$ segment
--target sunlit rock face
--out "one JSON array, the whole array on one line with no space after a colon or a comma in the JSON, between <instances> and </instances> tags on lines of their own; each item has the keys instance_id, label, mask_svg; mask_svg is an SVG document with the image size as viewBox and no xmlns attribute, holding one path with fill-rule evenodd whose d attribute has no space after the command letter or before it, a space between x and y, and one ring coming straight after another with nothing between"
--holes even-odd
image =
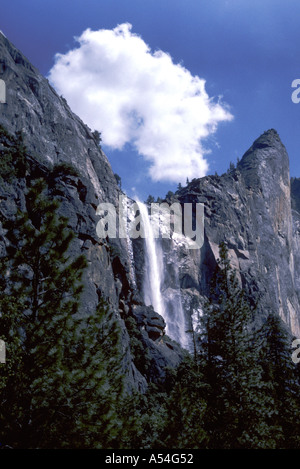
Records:
<instances>
[{"instance_id":1,"label":"sunlit rock face","mask_svg":"<svg viewBox=\"0 0 300 469\"><path fill-rule=\"evenodd\" d=\"M144 238L131 239L129 230L123 238L99 238L96 231L99 215L96 208L102 203L111 203L118 215L123 205L133 205L135 201L129 200L120 205L121 192L108 160L90 129L73 113L64 99L58 95L48 82L6 38L0 34L0 79L6 83L6 104L0 103L0 123L12 134L22 131L27 149L27 156L30 173L48 179L55 164L66 163L77 169L78 176L59 175L57 182L57 195L61 202L60 213L69 218L69 226L77 235L69 254L74 257L84 252L88 260L88 268L85 274L81 314L93 314L100 298L106 299L121 327L122 364L128 387L145 391L149 382L158 381L165 376L165 367L178 365L183 355L183 347L190 348L190 328L197 323L209 291L210 280L217 264L219 242L227 242L232 266L236 271L240 282L253 300L260 294L259 310L255 322L260 323L271 310L281 316L295 335L300 336L299 318L300 272L300 180L293 180L290 187L289 163L286 151L274 129L266 132L256 140L235 168L225 174L196 179L178 191L173 200L182 203L204 204L204 241L200 249L190 249L184 234L175 234L170 238L157 239L157 250L162 266L157 284L165 307L157 312L149 302L149 266L153 261ZM13 183L8 194L0 187L1 213L8 218L14 215L17 206L24 207L24 193L28 181L24 179ZM147 358L147 364L134 354L134 348ZM126 222L132 222L132 214L128 211ZM3 253L5 239L1 238L0 249Z\"/></svg>"},{"instance_id":2,"label":"sunlit rock face","mask_svg":"<svg viewBox=\"0 0 300 469\"><path fill-rule=\"evenodd\" d=\"M240 283L249 293L252 298L260 297L258 314L255 321L260 322L272 311L279 314L295 335L299 336L300 306L299 308L300 284L299 235L300 219L299 211L300 189L299 180L294 180L292 195L290 186L289 161L286 150L275 130L269 130L260 136L246 153L236 167L221 176L210 176L193 180L187 187L180 190L177 195L181 203L190 202L204 204L205 213L204 232L204 245L199 251L186 249L178 237L173 240L171 251L170 246L166 246L166 269L171 273L176 263L179 273L182 300L188 318L201 313L204 301L208 293L211 276L216 266L219 253L218 244L224 240L228 247L232 267L236 270ZM171 279L165 289L170 288Z\"/></svg>"},{"instance_id":3,"label":"sunlit rock face","mask_svg":"<svg viewBox=\"0 0 300 469\"><path fill-rule=\"evenodd\" d=\"M69 226L77 235L69 253L75 257L83 253L88 258L88 267L84 277L84 290L82 300L81 315L93 314L100 298L105 298L119 323L121 328L122 365L127 382L127 387L145 390L149 381L154 381L163 377L165 366L175 366L181 360L182 354L180 347L164 340L164 322L151 308L147 308L135 283L131 240L127 237L110 239L97 236L96 227L99 220L97 209L101 203L110 203L119 213L119 198L121 192L109 162L90 129L72 112L64 98L58 95L48 82L18 49L0 33L0 79L6 83L6 104L0 104L0 124L12 135L21 130L27 149L27 157L31 173L49 180L51 168L58 164L65 163L77 169L78 176L61 175L56 182L58 188L57 195L61 202L60 213L69 219ZM0 209L5 216L13 216L17 206L24 206L24 193L27 181L21 180L12 185L9 195L0 193L1 203ZM142 374L136 365L137 361L133 355L133 341L138 339L148 358L148 374ZM135 321L139 334L132 337L132 328L128 330L128 319Z\"/></svg>"}]
</instances>

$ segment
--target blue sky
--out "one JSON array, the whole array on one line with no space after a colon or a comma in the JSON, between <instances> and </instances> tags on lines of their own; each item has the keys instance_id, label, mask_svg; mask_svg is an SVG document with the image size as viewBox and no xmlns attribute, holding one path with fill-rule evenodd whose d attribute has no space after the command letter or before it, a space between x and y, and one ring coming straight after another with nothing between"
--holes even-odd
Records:
<instances>
[{"instance_id":1,"label":"blue sky","mask_svg":"<svg viewBox=\"0 0 300 469\"><path fill-rule=\"evenodd\" d=\"M185 147L180 147L182 140L194 140L200 125L201 149L192 141L190 153L200 151L201 164L194 166L194 171L212 174L225 172L231 161L236 162L259 135L271 127L277 130L289 154L291 176L300 176L300 104L294 104L291 99L293 79L300 78L299 46L300 42L300 3L296 1L266 0L247 2L240 0L53 0L1 0L0 28L46 77L55 64L55 53L66 54L75 48L83 54L85 50L73 37L79 37L89 28L92 33L100 30L115 31L118 25L130 24L127 44L136 37L140 38L140 45L147 44L150 51L141 70L133 56L135 49L130 49L129 70L141 85L140 94L135 94L133 100L137 104L124 119L139 117L141 123L133 129L124 128L120 133L120 140L124 140L123 148L115 149L119 129L103 147L115 172L121 176L123 188L132 196L135 192L142 199L149 195L162 196L169 190L176 190L177 184L174 179L180 171L185 180L184 168L193 165ZM168 95L168 107L172 98L171 93L179 63L185 72L180 83L192 77L200 77L199 86L205 79L205 92L209 98L209 107L204 109L213 120L214 129L209 128L206 139L203 135L206 127L197 121L199 114L194 111L203 101L197 99L198 91L192 98L192 107L185 116L186 128L169 125L172 120L163 105L149 108L145 95L152 102L158 89L149 85L148 78L153 77L157 64L162 77L165 70L161 60L151 60L157 50L171 56L170 76L165 85ZM122 98L132 92L120 78L111 93ZM94 58L101 62L90 34L86 42ZM66 76L66 68L58 74L69 103ZM217 102L232 119L216 117ZM169 133L164 140L161 129L153 128L161 115L161 125ZM161 146L151 147L150 140L158 130L157 138ZM167 148L179 148L172 161L172 152L165 155L164 142ZM181 85L176 82L175 102L182 91ZM178 161L177 173L165 165L168 159L175 167ZM90 73L94 84L97 77L98 65ZM152 117L152 127L143 129L143 124ZM108 139L109 135L108 123L102 122ZM109 98L106 75L105 99ZM100 51L110 49L107 41ZM144 70L149 65L149 75L145 75ZM159 159L155 152L163 149ZM98 123L104 115L101 108ZM123 70L118 61L116 70ZM190 133L191 124L196 126ZM81 104L80 113L85 113ZM208 169L202 164L205 159ZM90 114L96 113L91 107ZM192 87L191 79L187 86ZM110 61L106 67L112 67Z\"/></svg>"}]
</instances>

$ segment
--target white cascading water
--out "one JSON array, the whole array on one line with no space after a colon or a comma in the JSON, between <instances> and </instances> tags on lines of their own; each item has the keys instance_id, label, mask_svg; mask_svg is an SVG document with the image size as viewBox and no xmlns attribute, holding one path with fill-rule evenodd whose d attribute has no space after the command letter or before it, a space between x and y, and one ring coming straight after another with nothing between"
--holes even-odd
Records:
<instances>
[{"instance_id":1,"label":"white cascading water","mask_svg":"<svg viewBox=\"0 0 300 469\"><path fill-rule=\"evenodd\" d=\"M142 202L137 202L143 224L145 236L145 265L146 269L144 281L144 300L147 305L152 305L155 311L161 315L166 321L165 314L164 303L161 290L163 279L163 257L161 248L157 244L153 234L153 230L147 208Z\"/></svg>"},{"instance_id":2,"label":"white cascading water","mask_svg":"<svg viewBox=\"0 0 300 469\"><path fill-rule=\"evenodd\" d=\"M189 349L189 338L187 332L186 320L181 298L181 293L179 281L178 269L173 270L173 287L165 292L165 307L167 312L168 320L168 335L180 344L184 348Z\"/></svg>"},{"instance_id":3,"label":"white cascading water","mask_svg":"<svg viewBox=\"0 0 300 469\"><path fill-rule=\"evenodd\" d=\"M146 305L152 305L155 311L163 317L166 323L166 332L171 338L179 343L185 348L187 347L187 337L185 323L184 312L182 307L180 289L178 278L177 277L176 293L174 296L174 288L171 292L165 291L163 296L162 289L165 269L164 264L163 252L159 238L154 238L153 230L147 206L137 200L145 235L145 266L146 270L144 278L144 300Z\"/></svg>"}]
</instances>

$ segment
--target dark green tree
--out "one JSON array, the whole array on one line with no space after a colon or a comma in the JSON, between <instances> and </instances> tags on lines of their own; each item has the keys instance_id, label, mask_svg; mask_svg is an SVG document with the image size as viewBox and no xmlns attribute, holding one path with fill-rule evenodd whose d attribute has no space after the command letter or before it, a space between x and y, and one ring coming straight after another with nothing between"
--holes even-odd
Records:
<instances>
[{"instance_id":1,"label":"dark green tree","mask_svg":"<svg viewBox=\"0 0 300 469\"><path fill-rule=\"evenodd\" d=\"M166 201L170 203L174 197L175 193L174 195L174 192L170 191L168 191L165 197L166 200L168 200Z\"/></svg>"},{"instance_id":2,"label":"dark green tree","mask_svg":"<svg viewBox=\"0 0 300 469\"><path fill-rule=\"evenodd\" d=\"M121 177L116 173L115 172L114 176L116 180L118 187L121 189L122 186Z\"/></svg>"},{"instance_id":3,"label":"dark green tree","mask_svg":"<svg viewBox=\"0 0 300 469\"><path fill-rule=\"evenodd\" d=\"M229 167L227 171L227 173L230 173L235 170L235 166L234 162L230 161L230 163Z\"/></svg>"},{"instance_id":4,"label":"dark green tree","mask_svg":"<svg viewBox=\"0 0 300 469\"><path fill-rule=\"evenodd\" d=\"M283 322L280 317L270 313L260 332L261 341L260 350L260 359L263 370L263 378L268 388L268 393L273 402L272 411L269 415L268 420L268 424L273 433L273 436L276 442L276 448L281 449L300 449L300 407L299 396L300 392L299 377L299 368L292 362L292 348L291 350L292 337L286 326Z\"/></svg>"},{"instance_id":5,"label":"dark green tree","mask_svg":"<svg viewBox=\"0 0 300 469\"><path fill-rule=\"evenodd\" d=\"M155 203L155 198L151 195L149 195L145 203L148 205L152 205L150 204Z\"/></svg>"},{"instance_id":6,"label":"dark green tree","mask_svg":"<svg viewBox=\"0 0 300 469\"><path fill-rule=\"evenodd\" d=\"M22 133L18 132L14 136L8 133L4 127L0 125L0 182L10 184L14 178L21 178L25 176L27 167L26 154L26 149L23 143Z\"/></svg>"},{"instance_id":7,"label":"dark green tree","mask_svg":"<svg viewBox=\"0 0 300 469\"><path fill-rule=\"evenodd\" d=\"M145 449L162 448L166 447L164 439L165 437L164 429L169 423L166 405L167 397L166 393L162 392L157 385L150 383L146 392L142 393L133 391L124 398L120 412L123 418L122 429L119 439L120 448L125 449Z\"/></svg>"},{"instance_id":8,"label":"dark green tree","mask_svg":"<svg viewBox=\"0 0 300 469\"><path fill-rule=\"evenodd\" d=\"M68 252L75 234L68 229L68 219L57 215L58 203L47 194L47 186L43 180L34 180L26 196L26 212L18 211L14 220L1 220L8 242L6 255L1 260L0 338L5 341L7 349L7 363L1 366L0 395L0 427L1 441L15 448L89 448L113 446L118 430L118 420L116 416L116 404L121 392L121 378L117 371L119 361L118 352L118 330L106 305L102 301L91 317L81 318L78 314L83 286L81 279L87 263L83 255L73 259ZM114 385L110 380L109 375L114 381Z\"/></svg>"},{"instance_id":9,"label":"dark green tree","mask_svg":"<svg viewBox=\"0 0 300 469\"><path fill-rule=\"evenodd\" d=\"M228 250L225 244L221 242L219 263L213 280L209 301L201 317L200 344L200 357L206 382L208 386L207 399L207 408L205 418L205 428L209 436L209 447L216 448L260 448L273 447L274 443L267 426L265 416L270 406L264 390L261 376L262 370L258 363L257 349L254 345L254 338L250 331L254 312L252 307L239 283L236 273L232 268L228 256Z\"/></svg>"},{"instance_id":10,"label":"dark green tree","mask_svg":"<svg viewBox=\"0 0 300 469\"><path fill-rule=\"evenodd\" d=\"M92 133L93 136L97 144L100 145L100 144L102 140L101 136L101 132L97 131L99 130L94 130Z\"/></svg>"},{"instance_id":11,"label":"dark green tree","mask_svg":"<svg viewBox=\"0 0 300 469\"><path fill-rule=\"evenodd\" d=\"M164 431L161 436L165 448L178 448L183 449L187 448L200 449L207 447L207 434L203 425L207 404L206 398L207 388L203 374L197 362L190 356L186 356L174 373L173 379L174 383L168 397L166 408L167 412Z\"/></svg>"}]
</instances>

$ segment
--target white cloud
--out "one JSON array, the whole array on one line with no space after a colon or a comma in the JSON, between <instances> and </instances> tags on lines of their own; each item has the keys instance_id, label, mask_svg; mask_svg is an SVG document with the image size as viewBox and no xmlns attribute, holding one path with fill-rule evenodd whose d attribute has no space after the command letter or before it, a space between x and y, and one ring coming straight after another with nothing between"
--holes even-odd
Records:
<instances>
[{"instance_id":1,"label":"white cloud","mask_svg":"<svg viewBox=\"0 0 300 469\"><path fill-rule=\"evenodd\" d=\"M216 131L218 123L233 119L225 105L210 98L205 90L205 80L193 75L180 64L174 64L170 55L162 51L152 52L140 36L132 33L130 24L124 23L111 30L85 30L77 40L79 44L77 48L64 54L57 54L55 64L49 73L49 79L58 92L64 95L72 108L90 127L101 131L102 142L114 149L122 149L127 142L133 144L138 152L150 163L150 175L154 181L162 181L185 182L186 178L201 177L207 174L208 166L203 145L205 138Z\"/></svg>"}]
</instances>

